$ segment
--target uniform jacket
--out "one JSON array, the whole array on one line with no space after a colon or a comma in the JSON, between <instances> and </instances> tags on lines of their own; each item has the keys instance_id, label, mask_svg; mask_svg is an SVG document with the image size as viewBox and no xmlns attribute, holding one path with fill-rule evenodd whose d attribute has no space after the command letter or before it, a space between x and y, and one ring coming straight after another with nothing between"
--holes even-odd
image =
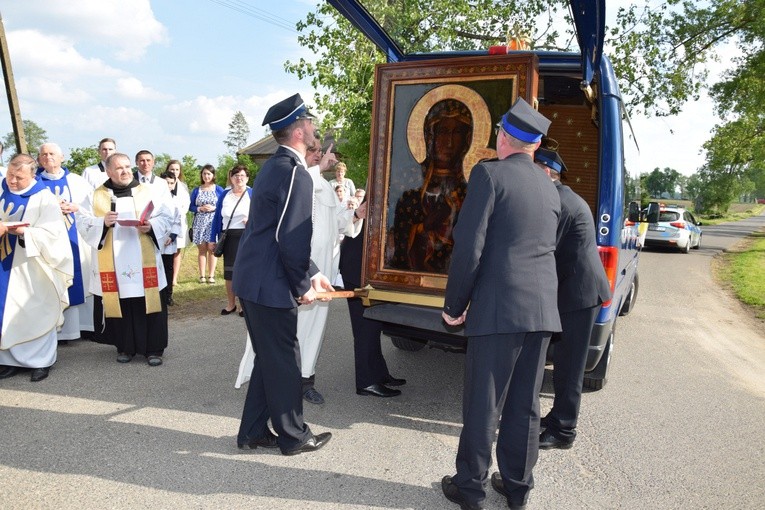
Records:
<instances>
[{"instance_id":1,"label":"uniform jacket","mask_svg":"<svg viewBox=\"0 0 765 510\"><path fill-rule=\"evenodd\" d=\"M449 271L444 311L452 317L459 317L470 303L465 327L467 336L543 331L560 332L560 324L557 306L557 281L555 263L556 230L560 213L560 199L550 178L539 170L528 154L514 154L503 160L493 160L480 163L471 170L467 193L453 233L455 242Z\"/></svg>"},{"instance_id":2,"label":"uniform jacket","mask_svg":"<svg viewBox=\"0 0 765 510\"><path fill-rule=\"evenodd\" d=\"M559 194L561 205L561 214L557 232L557 245L555 253L558 282L558 308L561 313L593 307L610 299L610 286L598 253L595 237L595 228L591 212L585 201L568 187L556 181L555 185Z\"/></svg>"},{"instance_id":3,"label":"uniform jacket","mask_svg":"<svg viewBox=\"0 0 765 510\"><path fill-rule=\"evenodd\" d=\"M240 298L266 306L278 308L292 308L297 306L296 298L306 293L310 287L310 277L319 272L310 260L312 229L312 210L313 182L296 154L281 145L276 153L261 168L252 186L249 218L240 242L233 273L233 291Z\"/></svg>"}]
</instances>

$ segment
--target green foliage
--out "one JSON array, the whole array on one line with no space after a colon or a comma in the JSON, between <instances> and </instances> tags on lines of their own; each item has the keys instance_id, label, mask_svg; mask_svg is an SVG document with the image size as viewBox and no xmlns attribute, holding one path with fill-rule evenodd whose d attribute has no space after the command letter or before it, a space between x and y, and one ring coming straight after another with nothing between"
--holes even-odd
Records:
<instances>
[{"instance_id":1,"label":"green foliage","mask_svg":"<svg viewBox=\"0 0 765 510\"><path fill-rule=\"evenodd\" d=\"M81 175L84 169L89 166L97 164L100 160L97 146L89 146L91 147L74 148L70 148L69 153L69 159L64 162L62 165L72 172Z\"/></svg>"},{"instance_id":2,"label":"green foliage","mask_svg":"<svg viewBox=\"0 0 765 510\"><path fill-rule=\"evenodd\" d=\"M233 156L229 154L226 154L219 156L216 174L216 181L220 186L225 187L229 186L228 179L228 172L235 166L239 164L247 166L249 176L247 185L251 185L260 167L247 155L241 155Z\"/></svg>"},{"instance_id":3,"label":"green foliage","mask_svg":"<svg viewBox=\"0 0 765 510\"><path fill-rule=\"evenodd\" d=\"M348 166L348 176L360 184L365 182L368 166L375 65L386 62L385 56L329 4L322 2L296 26L301 33L297 41L318 57L315 61L302 60L285 63L285 69L301 78L310 78L312 86L326 93L317 92L314 97L316 105L325 115L322 128L340 127L343 143L338 148ZM364 5L394 38L406 45L405 52L479 49L506 42L510 29L532 35L532 47L565 50L574 40L568 30L568 44L556 45L562 34L550 26L537 25L537 18L543 14L550 22L557 13L568 13L568 0L537 0L526 2L496 2L491 0L369 0ZM572 22L561 24L572 28Z\"/></svg>"},{"instance_id":4,"label":"green foliage","mask_svg":"<svg viewBox=\"0 0 765 510\"><path fill-rule=\"evenodd\" d=\"M231 154L236 154L241 149L246 146L250 131L248 124L242 112L238 110L234 115L229 125L228 137L224 140L224 144L228 149Z\"/></svg>"},{"instance_id":5,"label":"green foliage","mask_svg":"<svg viewBox=\"0 0 765 510\"><path fill-rule=\"evenodd\" d=\"M37 158L39 147L47 141L47 132L33 121L28 119L22 121L28 152L32 157ZM3 156L7 159L16 154L16 144L14 132L10 131L2 140L4 150L9 156Z\"/></svg>"},{"instance_id":6,"label":"green foliage","mask_svg":"<svg viewBox=\"0 0 765 510\"><path fill-rule=\"evenodd\" d=\"M648 195L655 198L661 197L662 194L666 193L672 196L677 190L678 185L682 177L680 173L673 169L666 167L662 170L656 168L648 174L644 174L645 178L641 177L641 181Z\"/></svg>"}]
</instances>

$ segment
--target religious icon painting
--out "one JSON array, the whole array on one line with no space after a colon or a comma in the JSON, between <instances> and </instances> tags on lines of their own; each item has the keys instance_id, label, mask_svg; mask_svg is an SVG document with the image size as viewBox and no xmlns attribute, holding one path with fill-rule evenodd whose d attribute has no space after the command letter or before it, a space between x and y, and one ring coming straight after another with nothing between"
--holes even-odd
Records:
<instances>
[{"instance_id":1,"label":"religious icon painting","mask_svg":"<svg viewBox=\"0 0 765 510\"><path fill-rule=\"evenodd\" d=\"M471 168L481 160L495 157L496 134L494 126L519 96L536 105L538 73L536 55L522 53L507 56L487 66L480 58L469 57L377 65L376 75L369 185L370 208L364 264L364 282L375 288L441 295L445 287L453 243L452 232L465 196Z\"/></svg>"}]
</instances>

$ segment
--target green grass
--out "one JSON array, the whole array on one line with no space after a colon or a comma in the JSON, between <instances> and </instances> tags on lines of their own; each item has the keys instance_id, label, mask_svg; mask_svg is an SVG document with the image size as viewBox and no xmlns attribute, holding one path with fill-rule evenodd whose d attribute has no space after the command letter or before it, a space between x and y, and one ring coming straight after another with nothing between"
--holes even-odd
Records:
<instances>
[{"instance_id":1,"label":"green grass","mask_svg":"<svg viewBox=\"0 0 765 510\"><path fill-rule=\"evenodd\" d=\"M737 203L731 205L727 213L723 216L716 216L712 218L701 215L699 216L704 226L705 225L716 225L722 223L732 222L758 215L765 209L765 205L759 204L745 204Z\"/></svg>"},{"instance_id":2,"label":"green grass","mask_svg":"<svg viewBox=\"0 0 765 510\"><path fill-rule=\"evenodd\" d=\"M183 249L183 257L178 282L173 291L173 298L178 304L182 304L212 299L217 298L226 299L226 294L223 277L223 259L219 257L216 267L215 276L216 284L200 284L197 258L198 250L196 245L192 244Z\"/></svg>"},{"instance_id":3,"label":"green grass","mask_svg":"<svg viewBox=\"0 0 765 510\"><path fill-rule=\"evenodd\" d=\"M751 235L739 250L725 254L722 261L723 265L720 275L724 281L728 282L739 300L752 307L757 317L765 320L765 232L758 232Z\"/></svg>"}]
</instances>

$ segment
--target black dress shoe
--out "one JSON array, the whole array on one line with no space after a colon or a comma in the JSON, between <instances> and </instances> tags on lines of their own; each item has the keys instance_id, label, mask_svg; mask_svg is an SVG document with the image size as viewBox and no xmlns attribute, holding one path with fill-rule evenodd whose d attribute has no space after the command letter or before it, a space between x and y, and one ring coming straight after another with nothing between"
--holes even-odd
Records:
<instances>
[{"instance_id":1,"label":"black dress shoe","mask_svg":"<svg viewBox=\"0 0 765 510\"><path fill-rule=\"evenodd\" d=\"M400 395L402 391L398 390L389 388L382 384L374 384L363 388L357 388L356 392L358 395L382 397L391 397Z\"/></svg>"},{"instance_id":2,"label":"black dress shoe","mask_svg":"<svg viewBox=\"0 0 765 510\"><path fill-rule=\"evenodd\" d=\"M277 441L277 437L272 431L268 430L265 436L252 440L245 444L237 444L238 448L244 450L253 450L258 448L256 447L269 448L274 448L278 447Z\"/></svg>"},{"instance_id":3,"label":"black dress shoe","mask_svg":"<svg viewBox=\"0 0 765 510\"><path fill-rule=\"evenodd\" d=\"M32 370L30 380L33 382L38 382L48 377L49 373L49 366L44 368L36 368Z\"/></svg>"},{"instance_id":4,"label":"black dress shoe","mask_svg":"<svg viewBox=\"0 0 765 510\"><path fill-rule=\"evenodd\" d=\"M229 310L228 310L225 308L221 310L221 315L225 316L233 313L236 312L236 307L233 308L235 309Z\"/></svg>"},{"instance_id":5,"label":"black dress shoe","mask_svg":"<svg viewBox=\"0 0 765 510\"><path fill-rule=\"evenodd\" d=\"M406 384L406 379L400 378L396 378L392 376L389 375L387 379L385 379L382 383L387 386L394 386L392 387L402 386Z\"/></svg>"},{"instance_id":6,"label":"black dress shoe","mask_svg":"<svg viewBox=\"0 0 765 510\"><path fill-rule=\"evenodd\" d=\"M304 453L313 452L318 450L328 443L332 436L330 432L325 432L311 437L311 438L300 446L290 451L283 452L284 455L290 456Z\"/></svg>"},{"instance_id":7,"label":"black dress shoe","mask_svg":"<svg viewBox=\"0 0 765 510\"><path fill-rule=\"evenodd\" d=\"M491 485L494 490L507 499L508 507L513 510L522 510L526 508L526 503L520 503L516 504L511 501L507 492L504 487L503 481L499 472L494 472L491 477Z\"/></svg>"},{"instance_id":8,"label":"black dress shoe","mask_svg":"<svg viewBox=\"0 0 765 510\"><path fill-rule=\"evenodd\" d=\"M546 430L540 434L539 443L539 448L542 449L568 449L573 446L574 440L561 439L557 437L551 432L548 430Z\"/></svg>"},{"instance_id":9,"label":"black dress shoe","mask_svg":"<svg viewBox=\"0 0 765 510\"><path fill-rule=\"evenodd\" d=\"M444 476L441 483L443 493L448 500L460 505L461 510L482 510L483 506L479 504L467 501L458 488L452 481L451 476Z\"/></svg>"},{"instance_id":10,"label":"black dress shoe","mask_svg":"<svg viewBox=\"0 0 765 510\"><path fill-rule=\"evenodd\" d=\"M0 366L0 379L3 379L11 377L17 374L21 369L15 366Z\"/></svg>"}]
</instances>

